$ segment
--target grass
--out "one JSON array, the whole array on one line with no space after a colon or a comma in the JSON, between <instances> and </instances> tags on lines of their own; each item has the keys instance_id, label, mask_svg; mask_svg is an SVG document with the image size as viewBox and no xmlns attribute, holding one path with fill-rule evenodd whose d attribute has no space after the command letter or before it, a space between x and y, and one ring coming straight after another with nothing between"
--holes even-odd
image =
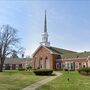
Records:
<instances>
[{"instance_id":1,"label":"grass","mask_svg":"<svg viewBox=\"0 0 90 90\"><path fill-rule=\"evenodd\" d=\"M33 72L27 71L23 71L11 70L7 70L9 71L0 72L0 90L20 90L25 87L33 83L35 83L35 82L45 78L44 76L40 77L42 76L37 76L32 73Z\"/></svg>"},{"instance_id":2,"label":"grass","mask_svg":"<svg viewBox=\"0 0 90 90\"><path fill-rule=\"evenodd\" d=\"M63 75L48 83L44 85L37 89L35 90L90 90L90 77L86 76L83 76L81 75L77 72L68 72L70 73L66 72L63 72ZM69 81L67 80L69 77Z\"/></svg>"}]
</instances>

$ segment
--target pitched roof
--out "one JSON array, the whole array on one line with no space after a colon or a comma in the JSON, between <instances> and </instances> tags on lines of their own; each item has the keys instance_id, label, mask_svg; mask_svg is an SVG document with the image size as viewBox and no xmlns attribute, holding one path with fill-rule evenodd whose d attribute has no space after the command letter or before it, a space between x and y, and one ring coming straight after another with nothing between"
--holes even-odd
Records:
<instances>
[{"instance_id":1,"label":"pitched roof","mask_svg":"<svg viewBox=\"0 0 90 90\"><path fill-rule=\"evenodd\" d=\"M73 51L60 48L54 47L45 47L47 48L52 52L54 53L52 54L62 55L60 56L64 59L68 59L81 58L88 58L86 57L90 56L90 52L81 52L81 53Z\"/></svg>"},{"instance_id":2,"label":"pitched roof","mask_svg":"<svg viewBox=\"0 0 90 90\"><path fill-rule=\"evenodd\" d=\"M75 53L62 55L63 60L64 59L68 59L79 58L88 58L89 55L90 57L90 52L83 52L81 53Z\"/></svg>"},{"instance_id":3,"label":"pitched roof","mask_svg":"<svg viewBox=\"0 0 90 90\"><path fill-rule=\"evenodd\" d=\"M40 45L34 53L33 56L34 56L41 47L43 47L50 51L51 54L61 55L61 58L64 59L70 59L83 58L88 58L86 57L90 56L90 52L81 52L81 53L70 50L60 48L49 46L51 47L48 47Z\"/></svg>"},{"instance_id":4,"label":"pitched roof","mask_svg":"<svg viewBox=\"0 0 90 90\"><path fill-rule=\"evenodd\" d=\"M21 64L27 61L31 61L31 59L26 58L20 59L22 58L6 58L4 64Z\"/></svg>"},{"instance_id":5,"label":"pitched roof","mask_svg":"<svg viewBox=\"0 0 90 90\"><path fill-rule=\"evenodd\" d=\"M55 54L61 55L62 54L68 54L77 53L77 52L69 50L59 48L55 47L45 47L47 48L52 52Z\"/></svg>"}]
</instances>

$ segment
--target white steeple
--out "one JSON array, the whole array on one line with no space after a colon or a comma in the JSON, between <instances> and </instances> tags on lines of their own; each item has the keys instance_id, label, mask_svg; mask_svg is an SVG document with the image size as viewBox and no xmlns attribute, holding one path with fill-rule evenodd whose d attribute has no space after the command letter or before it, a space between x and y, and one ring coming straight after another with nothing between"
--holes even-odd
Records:
<instances>
[{"instance_id":1,"label":"white steeple","mask_svg":"<svg viewBox=\"0 0 90 90\"><path fill-rule=\"evenodd\" d=\"M42 34L42 42L39 44L46 46L50 46L50 42L48 42L48 35L47 28L47 24L46 13L46 9L45 11L45 17L44 28L44 32Z\"/></svg>"}]
</instances>

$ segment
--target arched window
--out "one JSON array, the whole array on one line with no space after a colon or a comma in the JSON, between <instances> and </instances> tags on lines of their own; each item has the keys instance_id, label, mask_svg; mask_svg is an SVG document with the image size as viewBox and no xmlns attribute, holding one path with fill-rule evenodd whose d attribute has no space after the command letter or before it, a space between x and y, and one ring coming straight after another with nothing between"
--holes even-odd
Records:
<instances>
[{"instance_id":1,"label":"arched window","mask_svg":"<svg viewBox=\"0 0 90 90\"><path fill-rule=\"evenodd\" d=\"M45 61L45 65L44 66L46 70L46 61L48 58L46 56Z\"/></svg>"},{"instance_id":2,"label":"arched window","mask_svg":"<svg viewBox=\"0 0 90 90\"><path fill-rule=\"evenodd\" d=\"M59 55L57 55L56 59L61 59L61 56Z\"/></svg>"},{"instance_id":3,"label":"arched window","mask_svg":"<svg viewBox=\"0 0 90 90\"><path fill-rule=\"evenodd\" d=\"M42 57L40 57L40 60L42 60Z\"/></svg>"},{"instance_id":4,"label":"arched window","mask_svg":"<svg viewBox=\"0 0 90 90\"><path fill-rule=\"evenodd\" d=\"M45 60L48 59L46 56Z\"/></svg>"},{"instance_id":5,"label":"arched window","mask_svg":"<svg viewBox=\"0 0 90 90\"><path fill-rule=\"evenodd\" d=\"M39 68L42 68L42 56L39 61Z\"/></svg>"}]
</instances>

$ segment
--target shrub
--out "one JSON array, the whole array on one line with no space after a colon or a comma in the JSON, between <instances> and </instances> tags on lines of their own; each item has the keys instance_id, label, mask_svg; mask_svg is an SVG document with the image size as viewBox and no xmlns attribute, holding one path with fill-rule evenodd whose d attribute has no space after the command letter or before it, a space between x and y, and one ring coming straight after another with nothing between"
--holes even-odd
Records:
<instances>
[{"instance_id":1,"label":"shrub","mask_svg":"<svg viewBox=\"0 0 90 90\"><path fill-rule=\"evenodd\" d=\"M81 74L84 74L89 75L90 73L90 67L85 67L87 68L81 68L77 71Z\"/></svg>"},{"instance_id":2,"label":"shrub","mask_svg":"<svg viewBox=\"0 0 90 90\"><path fill-rule=\"evenodd\" d=\"M32 67L30 66L28 66L27 69L32 69Z\"/></svg>"},{"instance_id":3,"label":"shrub","mask_svg":"<svg viewBox=\"0 0 90 90\"><path fill-rule=\"evenodd\" d=\"M33 67L30 66L26 67L25 71L26 69L26 71L29 70L29 71L33 69L31 68Z\"/></svg>"},{"instance_id":4,"label":"shrub","mask_svg":"<svg viewBox=\"0 0 90 90\"><path fill-rule=\"evenodd\" d=\"M32 69L32 71L36 70L37 69Z\"/></svg>"},{"instance_id":5,"label":"shrub","mask_svg":"<svg viewBox=\"0 0 90 90\"><path fill-rule=\"evenodd\" d=\"M63 69L66 71L68 71L68 69Z\"/></svg>"},{"instance_id":6,"label":"shrub","mask_svg":"<svg viewBox=\"0 0 90 90\"><path fill-rule=\"evenodd\" d=\"M25 69L23 68L18 68L19 71L25 71Z\"/></svg>"},{"instance_id":7,"label":"shrub","mask_svg":"<svg viewBox=\"0 0 90 90\"><path fill-rule=\"evenodd\" d=\"M33 72L37 75L51 75L53 72L53 70L49 69L36 69L38 70L33 70Z\"/></svg>"}]
</instances>

